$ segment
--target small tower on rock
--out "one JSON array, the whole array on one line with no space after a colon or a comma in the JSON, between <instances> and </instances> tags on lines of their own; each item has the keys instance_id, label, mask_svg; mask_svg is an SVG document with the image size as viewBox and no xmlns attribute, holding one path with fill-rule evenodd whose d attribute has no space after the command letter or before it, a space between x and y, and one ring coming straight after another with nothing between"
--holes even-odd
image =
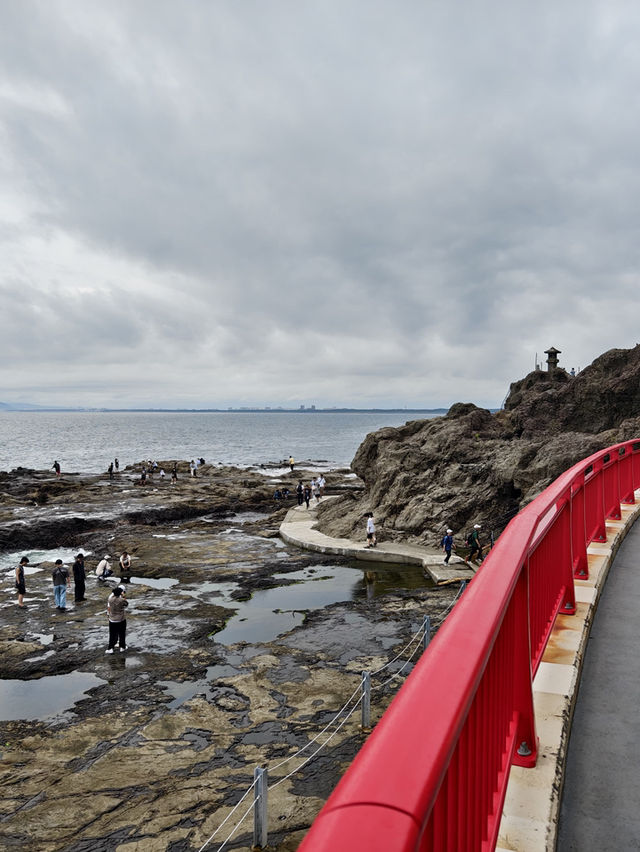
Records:
<instances>
[{"instance_id":1,"label":"small tower on rock","mask_svg":"<svg viewBox=\"0 0 640 852\"><path fill-rule=\"evenodd\" d=\"M558 368L558 355L561 354L561 350L557 350L554 346L544 352L548 355L547 361L548 369L549 374L554 371Z\"/></svg>"}]
</instances>

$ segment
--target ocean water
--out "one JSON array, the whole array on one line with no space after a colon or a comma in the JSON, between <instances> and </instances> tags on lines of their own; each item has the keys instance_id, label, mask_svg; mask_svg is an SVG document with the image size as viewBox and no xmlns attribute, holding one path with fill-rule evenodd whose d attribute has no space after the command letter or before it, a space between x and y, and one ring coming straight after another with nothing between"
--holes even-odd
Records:
<instances>
[{"instance_id":1,"label":"ocean water","mask_svg":"<svg viewBox=\"0 0 640 852\"><path fill-rule=\"evenodd\" d=\"M19 466L37 469L50 469L55 459L60 462L63 472L102 472L116 456L122 469L128 464L144 460L190 459L203 456L207 462L250 467L277 464L293 455L296 462L313 461L315 466L329 469L348 467L358 447L367 434L384 426L400 426L409 420L422 419L429 416L407 410L399 413L251 412L0 412L0 470L9 471Z\"/></svg>"}]
</instances>

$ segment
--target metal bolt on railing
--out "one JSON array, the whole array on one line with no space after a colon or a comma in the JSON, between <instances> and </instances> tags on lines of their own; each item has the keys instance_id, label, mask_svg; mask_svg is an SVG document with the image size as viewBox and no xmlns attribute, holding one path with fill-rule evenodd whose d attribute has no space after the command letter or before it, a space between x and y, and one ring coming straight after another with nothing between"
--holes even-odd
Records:
<instances>
[{"instance_id":1,"label":"metal bolt on railing","mask_svg":"<svg viewBox=\"0 0 640 852\"><path fill-rule=\"evenodd\" d=\"M362 696L361 719L361 727L363 731L369 731L371 728L371 683L370 672L366 671L362 671Z\"/></svg>"},{"instance_id":2,"label":"metal bolt on railing","mask_svg":"<svg viewBox=\"0 0 640 852\"><path fill-rule=\"evenodd\" d=\"M257 767L254 770L254 818L253 845L252 849L256 850L261 849L267 846L267 795L268 787L267 768Z\"/></svg>"},{"instance_id":3,"label":"metal bolt on railing","mask_svg":"<svg viewBox=\"0 0 640 852\"><path fill-rule=\"evenodd\" d=\"M531 756L532 752L528 745L527 741L523 741L517 750L518 755L522 757Z\"/></svg>"},{"instance_id":4,"label":"metal bolt on railing","mask_svg":"<svg viewBox=\"0 0 640 852\"><path fill-rule=\"evenodd\" d=\"M423 617L423 628L424 632L423 639L423 652L426 650L430 642L431 634L431 623L429 615Z\"/></svg>"}]
</instances>

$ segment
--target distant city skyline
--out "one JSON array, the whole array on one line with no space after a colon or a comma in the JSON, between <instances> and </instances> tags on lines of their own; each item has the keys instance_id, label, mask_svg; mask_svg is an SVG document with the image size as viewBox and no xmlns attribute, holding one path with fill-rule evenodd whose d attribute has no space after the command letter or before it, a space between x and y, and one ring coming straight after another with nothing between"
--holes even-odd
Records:
<instances>
[{"instance_id":1,"label":"distant city skyline","mask_svg":"<svg viewBox=\"0 0 640 852\"><path fill-rule=\"evenodd\" d=\"M490 7L404 0L398 6L376 0L299 4L278 0L266 4L98 0L4 3L0 36L0 294L0 400L80 407L198 409L269 405L374 408L447 408L459 400L494 409L550 345L561 350L560 366L582 368L607 349L635 345L640 243L637 238L640 114L634 109L639 71L640 8L617 0L526 5L497 0Z\"/></svg>"}]
</instances>

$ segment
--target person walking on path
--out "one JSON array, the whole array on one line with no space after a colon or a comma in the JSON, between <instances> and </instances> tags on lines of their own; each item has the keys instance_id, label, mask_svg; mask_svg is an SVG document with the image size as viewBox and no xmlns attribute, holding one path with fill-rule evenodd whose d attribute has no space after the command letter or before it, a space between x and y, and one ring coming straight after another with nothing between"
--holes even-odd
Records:
<instances>
[{"instance_id":1,"label":"person walking on path","mask_svg":"<svg viewBox=\"0 0 640 852\"><path fill-rule=\"evenodd\" d=\"M377 543L376 533L375 526L373 518L373 513L369 512L366 517L367 517L366 529L367 541L367 547L376 547Z\"/></svg>"},{"instance_id":2,"label":"person walking on path","mask_svg":"<svg viewBox=\"0 0 640 852\"><path fill-rule=\"evenodd\" d=\"M479 532L481 529L481 524L475 524L473 530L469 536L467 542L470 547L470 549L467 561L477 564L476 559L480 562L482 561L482 546L479 540Z\"/></svg>"},{"instance_id":3,"label":"person walking on path","mask_svg":"<svg viewBox=\"0 0 640 852\"><path fill-rule=\"evenodd\" d=\"M304 487L304 499L306 504L306 508L309 509L309 507L311 496L311 489L310 487L307 483Z\"/></svg>"},{"instance_id":4,"label":"person walking on path","mask_svg":"<svg viewBox=\"0 0 640 852\"><path fill-rule=\"evenodd\" d=\"M66 594L67 588L70 584L69 570L63 564L61 559L56 559L55 566L52 575L54 590L54 598L57 609L61 611L66 611Z\"/></svg>"},{"instance_id":5,"label":"person walking on path","mask_svg":"<svg viewBox=\"0 0 640 852\"><path fill-rule=\"evenodd\" d=\"M302 481L300 481L296 487L297 502L298 506L301 506L304 500L304 487Z\"/></svg>"},{"instance_id":6,"label":"person walking on path","mask_svg":"<svg viewBox=\"0 0 640 852\"><path fill-rule=\"evenodd\" d=\"M29 559L25 556L21 557L19 565L15 568L15 583L18 596L18 606L21 608L26 608L23 601L26 591L24 571L24 566L29 564Z\"/></svg>"},{"instance_id":7,"label":"person walking on path","mask_svg":"<svg viewBox=\"0 0 640 852\"><path fill-rule=\"evenodd\" d=\"M107 611L109 622L109 641L105 654L113 654L117 642L120 652L126 651L126 624L125 611L128 603L124 589L120 586L114 589L107 602Z\"/></svg>"},{"instance_id":8,"label":"person walking on path","mask_svg":"<svg viewBox=\"0 0 640 852\"><path fill-rule=\"evenodd\" d=\"M86 584L85 586L86 575L84 561L84 556L82 553L78 553L73 564L72 568L74 580L74 596L75 602L82 602L86 600L85 596Z\"/></svg>"},{"instance_id":9,"label":"person walking on path","mask_svg":"<svg viewBox=\"0 0 640 852\"><path fill-rule=\"evenodd\" d=\"M59 462L56 459L53 464L51 469L54 469L56 473L56 477L59 478L61 473L61 470Z\"/></svg>"},{"instance_id":10,"label":"person walking on path","mask_svg":"<svg viewBox=\"0 0 640 852\"><path fill-rule=\"evenodd\" d=\"M325 477L321 473L317 480L318 487L319 489L319 494L321 498L324 495L324 491L326 483Z\"/></svg>"},{"instance_id":11,"label":"person walking on path","mask_svg":"<svg viewBox=\"0 0 640 852\"><path fill-rule=\"evenodd\" d=\"M290 470L293 472L294 468L294 458L290 454L289 461Z\"/></svg>"},{"instance_id":12,"label":"person walking on path","mask_svg":"<svg viewBox=\"0 0 640 852\"><path fill-rule=\"evenodd\" d=\"M453 540L452 529L447 529L445 536L442 538L441 543L442 548L445 554L444 564L448 566L451 555L452 549L456 549Z\"/></svg>"}]
</instances>

